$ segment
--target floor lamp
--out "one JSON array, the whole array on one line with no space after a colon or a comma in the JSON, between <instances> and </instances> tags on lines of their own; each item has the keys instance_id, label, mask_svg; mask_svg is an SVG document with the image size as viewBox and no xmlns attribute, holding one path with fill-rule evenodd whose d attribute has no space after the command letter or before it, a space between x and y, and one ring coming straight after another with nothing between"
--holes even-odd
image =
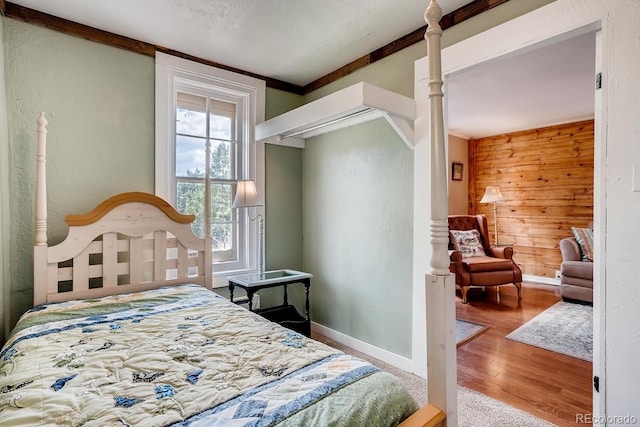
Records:
<instances>
[{"instance_id":1,"label":"floor lamp","mask_svg":"<svg viewBox=\"0 0 640 427\"><path fill-rule=\"evenodd\" d=\"M237 187L235 197L233 201L232 208L239 208L258 207L263 205L258 196L254 180L241 180L237 182ZM262 275L264 272L263 258L264 254L263 246L264 224L264 220L262 214L258 214L252 218L249 214L249 219L252 221L258 220L258 274Z\"/></svg>"},{"instance_id":2,"label":"floor lamp","mask_svg":"<svg viewBox=\"0 0 640 427\"><path fill-rule=\"evenodd\" d=\"M504 201L503 196L498 186L487 186L484 194L479 203L493 203L494 217L494 225L495 241L495 245L498 246L498 236L497 213L497 208L496 203Z\"/></svg>"}]
</instances>

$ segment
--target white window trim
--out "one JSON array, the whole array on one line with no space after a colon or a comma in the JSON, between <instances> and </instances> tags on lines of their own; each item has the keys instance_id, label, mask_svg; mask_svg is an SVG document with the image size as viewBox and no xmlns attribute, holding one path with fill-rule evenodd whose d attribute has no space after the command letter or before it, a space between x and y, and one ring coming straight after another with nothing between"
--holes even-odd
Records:
<instances>
[{"instance_id":1,"label":"white window trim","mask_svg":"<svg viewBox=\"0 0 640 427\"><path fill-rule=\"evenodd\" d=\"M155 118L155 194L174 205L176 198L174 180L175 156L175 98L176 87L187 83L193 85L201 84L212 86L246 99L245 112L249 116L248 126L245 130L249 141L249 150L243 150L243 175L237 179L254 179L261 199L265 203L264 168L264 142L255 142L255 125L264 121L265 115L265 101L266 83L262 80L209 66L162 53L156 51ZM240 220L248 230L248 244L240 247L243 252L241 257L248 261L244 268L222 271L214 266L213 287L227 287L227 276L237 274L257 272L258 226L257 221L248 221L247 208L239 212ZM265 218L264 207L251 208L251 215L261 214Z\"/></svg>"}]
</instances>

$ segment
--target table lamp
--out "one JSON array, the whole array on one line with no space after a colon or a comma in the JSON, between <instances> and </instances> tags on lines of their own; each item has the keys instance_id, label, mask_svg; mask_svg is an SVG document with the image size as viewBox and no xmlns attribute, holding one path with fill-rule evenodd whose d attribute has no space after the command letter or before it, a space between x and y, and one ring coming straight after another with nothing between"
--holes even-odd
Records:
<instances>
[{"instance_id":1,"label":"table lamp","mask_svg":"<svg viewBox=\"0 0 640 427\"><path fill-rule=\"evenodd\" d=\"M263 204L258 196L254 180L239 180L237 183L236 193L233 201L232 208L243 208L263 206ZM258 220L258 274L262 275L264 273L263 258L263 246L264 220L261 214L257 214L253 219L249 214L249 219L252 221Z\"/></svg>"}]
</instances>

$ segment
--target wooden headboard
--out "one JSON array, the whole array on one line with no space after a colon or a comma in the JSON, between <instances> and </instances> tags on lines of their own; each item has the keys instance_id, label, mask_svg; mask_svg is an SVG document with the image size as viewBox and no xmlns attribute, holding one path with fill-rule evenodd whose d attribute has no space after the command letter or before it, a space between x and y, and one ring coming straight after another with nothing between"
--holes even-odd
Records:
<instances>
[{"instance_id":1,"label":"wooden headboard","mask_svg":"<svg viewBox=\"0 0 640 427\"><path fill-rule=\"evenodd\" d=\"M169 203L152 194L137 192L124 193L109 198L89 213L81 215L68 215L65 220L69 226L69 232L65 240L56 246L49 247L47 242L46 175L46 120L42 112L38 120L37 180L36 193L36 229L34 253L34 305L75 299L96 297L152 289L172 284L193 283L212 289L212 266L211 237L199 238L193 234L191 226L195 216L179 214Z\"/></svg>"}]
</instances>

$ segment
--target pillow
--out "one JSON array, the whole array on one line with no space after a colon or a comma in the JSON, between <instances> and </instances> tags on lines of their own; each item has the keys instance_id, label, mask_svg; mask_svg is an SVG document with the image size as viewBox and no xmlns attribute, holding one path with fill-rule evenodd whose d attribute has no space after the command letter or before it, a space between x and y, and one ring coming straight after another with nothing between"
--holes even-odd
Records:
<instances>
[{"instance_id":1,"label":"pillow","mask_svg":"<svg viewBox=\"0 0 640 427\"><path fill-rule=\"evenodd\" d=\"M582 261L593 262L593 233L592 229L588 228L582 228L572 227L572 231L576 240L579 245L581 254Z\"/></svg>"},{"instance_id":2,"label":"pillow","mask_svg":"<svg viewBox=\"0 0 640 427\"><path fill-rule=\"evenodd\" d=\"M460 251L463 258L479 256L486 256L485 252L483 248L478 230L473 229L464 231L456 230L450 230L450 236L456 250Z\"/></svg>"}]
</instances>

